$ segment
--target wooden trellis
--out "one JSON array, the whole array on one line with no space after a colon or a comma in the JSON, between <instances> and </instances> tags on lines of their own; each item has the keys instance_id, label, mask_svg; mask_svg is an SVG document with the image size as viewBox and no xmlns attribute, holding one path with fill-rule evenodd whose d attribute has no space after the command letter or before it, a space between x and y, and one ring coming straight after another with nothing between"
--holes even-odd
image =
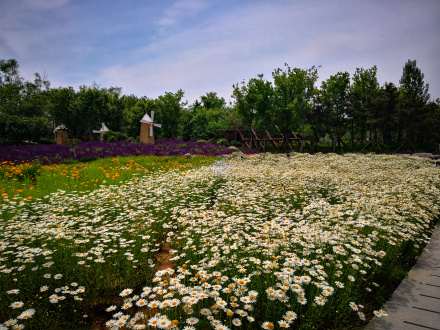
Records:
<instances>
[{"instance_id":1,"label":"wooden trellis","mask_svg":"<svg viewBox=\"0 0 440 330\"><path fill-rule=\"evenodd\" d=\"M287 137L282 134L277 126L275 125L278 132L279 137L272 137L267 129L265 129L262 136L258 136L253 128L250 129L250 138L244 138L242 131L238 126L236 129L236 131L241 140L245 145L248 149L252 149L254 144L256 149L265 151L266 147L266 143L272 143L275 148L279 150L278 142L282 141L286 143L291 150L292 148L292 142L297 141L301 146L301 138L297 137L295 133L292 130Z\"/></svg>"}]
</instances>

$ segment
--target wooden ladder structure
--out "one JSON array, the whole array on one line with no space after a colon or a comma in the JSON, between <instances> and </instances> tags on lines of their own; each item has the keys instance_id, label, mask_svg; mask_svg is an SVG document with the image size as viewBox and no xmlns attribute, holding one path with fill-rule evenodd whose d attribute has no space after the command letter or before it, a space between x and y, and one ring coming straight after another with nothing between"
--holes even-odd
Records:
<instances>
[{"instance_id":1,"label":"wooden ladder structure","mask_svg":"<svg viewBox=\"0 0 440 330\"><path fill-rule=\"evenodd\" d=\"M299 139L292 130L291 132L291 136L285 137L281 132L277 125L275 125L278 132L281 137L272 137L267 129L265 129L264 134L267 135L267 138L260 138L252 127L250 131L251 137L245 139L239 127L236 127L236 130L247 148L251 150L254 143L257 150L259 147L263 150L265 150L266 142L272 143L275 148L279 151L279 147L277 143L281 141L286 142L289 148L293 150L292 142L297 140L301 146L302 142L300 137Z\"/></svg>"}]
</instances>

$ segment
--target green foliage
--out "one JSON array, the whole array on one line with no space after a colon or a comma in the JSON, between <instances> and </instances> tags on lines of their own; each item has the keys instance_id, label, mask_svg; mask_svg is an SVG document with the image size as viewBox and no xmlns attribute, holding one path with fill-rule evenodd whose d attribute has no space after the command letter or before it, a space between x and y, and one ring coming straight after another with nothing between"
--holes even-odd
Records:
<instances>
[{"instance_id":1,"label":"green foliage","mask_svg":"<svg viewBox=\"0 0 440 330\"><path fill-rule=\"evenodd\" d=\"M226 104L224 98L220 98L218 97L216 92L208 92L210 93L206 93L206 95L202 96L201 97L202 106L206 108L207 109L221 109L225 108Z\"/></svg>"},{"instance_id":2,"label":"green foliage","mask_svg":"<svg viewBox=\"0 0 440 330\"><path fill-rule=\"evenodd\" d=\"M217 142L215 143L226 146L229 145L228 141L225 139L224 138L217 140Z\"/></svg>"},{"instance_id":3,"label":"green foliage","mask_svg":"<svg viewBox=\"0 0 440 330\"><path fill-rule=\"evenodd\" d=\"M156 101L150 99L144 98L137 101L133 104L131 103L135 100L130 99L126 101L128 101L128 107L124 109L124 120L123 129L126 135L132 137L139 137L140 133L140 122L143 116L147 113L150 114L153 110L156 113L155 120L157 122L158 115L157 115L159 108ZM156 136L158 136L156 130Z\"/></svg>"},{"instance_id":4,"label":"green foliage","mask_svg":"<svg viewBox=\"0 0 440 330\"><path fill-rule=\"evenodd\" d=\"M404 98L414 102L419 102L423 104L427 103L431 95L428 92L429 88L429 84L424 84L424 75L421 71L416 64L416 60L408 60L404 65L402 77L399 81L401 89L402 95Z\"/></svg>"},{"instance_id":5,"label":"green foliage","mask_svg":"<svg viewBox=\"0 0 440 330\"><path fill-rule=\"evenodd\" d=\"M349 92L350 88L350 76L348 72L340 72L322 82L321 91L325 106L329 107L327 112L329 116L328 116L331 135L336 137L339 148L341 145L342 137L345 133Z\"/></svg>"},{"instance_id":6,"label":"green foliage","mask_svg":"<svg viewBox=\"0 0 440 330\"><path fill-rule=\"evenodd\" d=\"M56 142L56 140L52 138L41 138L40 143L41 144L55 144Z\"/></svg>"},{"instance_id":7,"label":"green foliage","mask_svg":"<svg viewBox=\"0 0 440 330\"><path fill-rule=\"evenodd\" d=\"M115 132L111 130L110 130L103 133L103 140L107 142L115 142L119 141L124 140L124 136L123 134L119 132Z\"/></svg>"},{"instance_id":8,"label":"green foliage","mask_svg":"<svg viewBox=\"0 0 440 330\"><path fill-rule=\"evenodd\" d=\"M154 119L155 122L162 124L162 128L156 131L160 131L158 136L167 139L176 139L178 135L180 118L181 118L182 108L181 101L184 95L184 91L180 89L175 93L166 92L165 95L159 96L156 102L159 110Z\"/></svg>"},{"instance_id":9,"label":"green foliage","mask_svg":"<svg viewBox=\"0 0 440 330\"><path fill-rule=\"evenodd\" d=\"M318 76L318 70L314 66L308 69L292 68L287 65L272 72L272 80L266 79L262 74L233 86L234 105L227 106L225 99L211 91L202 96L187 108L183 101L184 93L181 89L174 93L167 92L155 99L130 95L123 95L120 87L103 88L94 83L90 86L80 86L78 92L72 87L50 88L50 82L37 73L30 82L20 76L18 61L12 59L0 61L0 143L5 144L46 143L53 139L53 128L61 124L67 127L70 138L86 141L96 138L92 133L103 121L113 132L120 132L133 141L139 141L141 118L147 113L155 112L154 122L162 124L162 128L153 130L155 137L164 139L207 140L215 142L224 137L224 132L240 128L246 139L253 136L252 128L259 137L291 137L292 131L302 138L301 147L306 146L305 139L309 139L313 151L323 151L318 141L327 134L333 141L329 151L344 150L359 151L369 143L383 143L398 148L403 142L408 141L417 148L431 152L437 149L440 136L440 101L429 102L429 84L424 83L424 75L417 66L416 60L408 60L404 65L399 88L391 82L379 87L376 66L366 69L357 67L350 84L350 73L339 72L323 82L319 89L314 86ZM121 138L113 134L105 138L113 141ZM280 140L279 147L285 149L287 144Z\"/></svg>"}]
</instances>

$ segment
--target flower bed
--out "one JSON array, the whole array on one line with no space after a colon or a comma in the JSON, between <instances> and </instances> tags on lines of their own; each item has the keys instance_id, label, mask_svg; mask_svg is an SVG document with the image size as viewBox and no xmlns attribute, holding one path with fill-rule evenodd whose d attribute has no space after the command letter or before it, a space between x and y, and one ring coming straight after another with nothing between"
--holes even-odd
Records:
<instances>
[{"instance_id":1,"label":"flower bed","mask_svg":"<svg viewBox=\"0 0 440 330\"><path fill-rule=\"evenodd\" d=\"M56 192L45 201L20 201L4 198L2 210L5 221L0 222L0 258L2 262L0 288L0 313L4 320L36 327L49 326L62 328L64 323L80 328L96 309L107 312L106 326L174 328L194 327L200 329L314 327L320 329L358 326L371 316L382 317L386 314L374 299L388 288L399 267L416 259L429 239L440 205L440 181L438 171L430 160L408 156L366 155L266 155L244 156L236 153L213 165L181 172L171 171L135 179L120 187L110 186L85 194ZM168 267L161 269L164 254L169 254ZM29 320L22 321L24 311L29 314Z\"/></svg>"},{"instance_id":2,"label":"flower bed","mask_svg":"<svg viewBox=\"0 0 440 330\"><path fill-rule=\"evenodd\" d=\"M101 158L121 156L140 155L171 156L178 156L188 154L195 155L216 156L232 153L227 147L218 144L206 143L199 143L192 141L166 140L161 140L157 139L155 145L148 145L126 142L84 142L71 147L63 145L47 145L25 146L0 146L0 162L11 162L16 164L37 161L43 163L57 163L69 160L91 160L95 158ZM244 151L247 153L256 153L252 151Z\"/></svg>"}]
</instances>

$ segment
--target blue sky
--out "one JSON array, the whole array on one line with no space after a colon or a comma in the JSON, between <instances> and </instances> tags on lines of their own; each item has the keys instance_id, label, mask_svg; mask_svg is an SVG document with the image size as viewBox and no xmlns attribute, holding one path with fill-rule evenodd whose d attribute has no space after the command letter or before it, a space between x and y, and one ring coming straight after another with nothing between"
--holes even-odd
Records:
<instances>
[{"instance_id":1,"label":"blue sky","mask_svg":"<svg viewBox=\"0 0 440 330\"><path fill-rule=\"evenodd\" d=\"M123 93L154 98L167 92L185 91L185 98L191 103L208 92L215 92L227 100L231 99L232 84L255 77L261 73L271 81L271 72L287 63L292 67L307 68L320 65L319 82L340 71L348 71L352 76L357 67L369 68L377 64L379 83L392 82L398 85L405 61L416 59L418 66L425 75L425 83L429 83L431 98L440 97L440 1L436 0L361 0L308 1L290 0L214 0L210 1L192 0L174 1L156 0L0 0L0 59L18 59L21 75L32 81L34 72L45 73L53 87L91 85L94 81L102 87L121 86Z\"/></svg>"}]
</instances>

